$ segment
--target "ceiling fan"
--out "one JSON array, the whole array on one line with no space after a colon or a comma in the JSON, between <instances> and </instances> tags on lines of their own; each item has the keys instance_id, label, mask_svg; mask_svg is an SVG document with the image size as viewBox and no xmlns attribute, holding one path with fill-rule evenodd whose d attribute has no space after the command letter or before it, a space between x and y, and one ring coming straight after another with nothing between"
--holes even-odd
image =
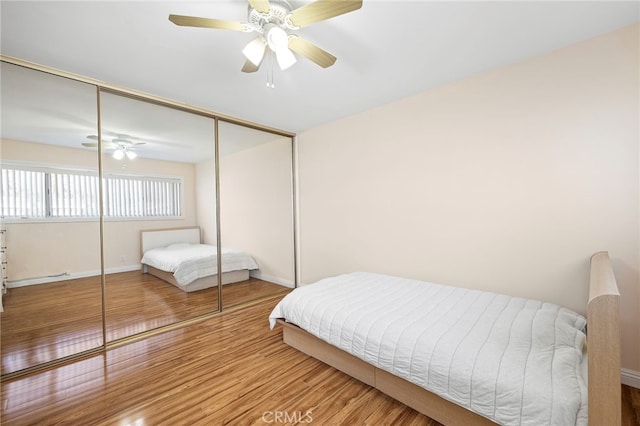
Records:
<instances>
[{"instance_id":1,"label":"ceiling fan","mask_svg":"<svg viewBox=\"0 0 640 426\"><path fill-rule=\"evenodd\" d=\"M184 26L223 29L246 32L256 32L260 35L248 44L242 51L247 60L242 68L242 72L251 73L257 71L268 51L272 51L276 57L279 67L283 70L293 65L296 61L294 52L309 59L323 68L327 68L335 63L336 57L295 34L294 30L359 9L362 5L362 0L319 0L296 9L292 8L286 0L249 0L249 9L247 22L232 21L177 15L171 14L168 19L176 25Z\"/></svg>"},{"instance_id":2,"label":"ceiling fan","mask_svg":"<svg viewBox=\"0 0 640 426\"><path fill-rule=\"evenodd\" d=\"M115 149L112 155L114 159L119 160L123 159L126 154L127 159L133 160L138 156L132 148L135 146L145 144L145 142L133 142L130 136L122 134L119 134L110 141L102 141L102 149ZM94 135L89 135L86 139L96 140L96 142L86 142L82 143L83 147L94 148L98 148L98 136Z\"/></svg>"}]
</instances>

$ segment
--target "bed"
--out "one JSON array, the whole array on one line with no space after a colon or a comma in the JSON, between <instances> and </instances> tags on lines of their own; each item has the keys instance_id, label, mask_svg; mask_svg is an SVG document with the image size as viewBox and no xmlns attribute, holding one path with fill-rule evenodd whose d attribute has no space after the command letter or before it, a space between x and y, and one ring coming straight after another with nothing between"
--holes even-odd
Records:
<instances>
[{"instance_id":1,"label":"bed","mask_svg":"<svg viewBox=\"0 0 640 426\"><path fill-rule=\"evenodd\" d=\"M186 292L192 292L216 286L218 282L217 259L217 250L216 246L201 244L200 227L189 227L187 228L147 230L141 231L141 243L143 272L153 275L169 283ZM239 250L222 247L222 284L229 284L247 280L250 276L250 271L258 269L258 265L250 255Z\"/></svg>"},{"instance_id":2,"label":"bed","mask_svg":"<svg viewBox=\"0 0 640 426\"><path fill-rule=\"evenodd\" d=\"M586 318L570 310L553 304L375 274L357 273L333 277L308 286L299 287L280 301L269 317L272 329L276 323L282 324L284 342L368 384L445 425L470 424L540 425L549 424L620 425L620 367L619 296L607 252L600 252L592 256L590 287Z\"/></svg>"}]
</instances>

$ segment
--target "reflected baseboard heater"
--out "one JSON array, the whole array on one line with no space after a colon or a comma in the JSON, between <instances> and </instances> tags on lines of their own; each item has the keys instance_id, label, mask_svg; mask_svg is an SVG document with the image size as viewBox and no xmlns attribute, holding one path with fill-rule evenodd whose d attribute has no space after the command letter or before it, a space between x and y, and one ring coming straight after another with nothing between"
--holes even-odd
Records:
<instances>
[{"instance_id":1,"label":"reflected baseboard heater","mask_svg":"<svg viewBox=\"0 0 640 426\"><path fill-rule=\"evenodd\" d=\"M64 272L59 274L28 278L13 281L9 280L7 283L7 288L14 288L42 284L50 283L67 280L97 276L101 275L101 270L90 270L92 271L74 272ZM133 271L142 269L138 263L137 265L132 265L114 268L107 268L104 273L108 274Z\"/></svg>"}]
</instances>

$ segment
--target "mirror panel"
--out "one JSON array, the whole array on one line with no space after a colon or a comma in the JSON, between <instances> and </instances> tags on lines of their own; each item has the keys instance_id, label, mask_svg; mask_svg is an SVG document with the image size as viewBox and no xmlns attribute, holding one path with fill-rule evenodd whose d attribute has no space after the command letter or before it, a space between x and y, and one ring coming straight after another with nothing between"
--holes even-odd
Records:
<instances>
[{"instance_id":1,"label":"mirror panel","mask_svg":"<svg viewBox=\"0 0 640 426\"><path fill-rule=\"evenodd\" d=\"M201 247L196 244L209 240L216 230L209 225L215 221L215 203L198 195L205 188L215 188L215 139L213 119L166 106L108 92L101 91L102 158L105 198L104 215L105 291L105 309L107 341L112 341L218 310L217 280L210 274L215 268L215 247ZM143 254L146 265L141 269Z\"/></svg>"},{"instance_id":2,"label":"mirror panel","mask_svg":"<svg viewBox=\"0 0 640 426\"><path fill-rule=\"evenodd\" d=\"M86 136L97 132L97 88L92 85L3 62L0 72L2 139L1 163L2 169L0 207L4 240L2 253L6 266L8 288L2 299L1 336L2 375L100 347L103 342L98 175L98 151L83 148Z\"/></svg>"},{"instance_id":3,"label":"mirror panel","mask_svg":"<svg viewBox=\"0 0 640 426\"><path fill-rule=\"evenodd\" d=\"M223 285L223 308L236 305L264 297L286 293L295 286L292 163L292 139L271 133L221 121L219 125L220 208L221 246L228 254L222 253L223 262L228 255L231 260L243 253L251 257L257 265L250 273L250 279Z\"/></svg>"}]
</instances>

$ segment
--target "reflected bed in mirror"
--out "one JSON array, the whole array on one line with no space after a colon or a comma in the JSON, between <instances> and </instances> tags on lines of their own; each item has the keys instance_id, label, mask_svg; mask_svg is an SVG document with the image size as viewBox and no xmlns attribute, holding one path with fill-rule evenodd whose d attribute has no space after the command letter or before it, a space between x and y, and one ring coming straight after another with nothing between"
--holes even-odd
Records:
<instances>
[{"instance_id":1,"label":"reflected bed in mirror","mask_svg":"<svg viewBox=\"0 0 640 426\"><path fill-rule=\"evenodd\" d=\"M144 272L161 279L185 292L196 292L217 286L218 276L217 246L201 243L201 231L199 227L187 227L189 228L148 230L141 231L142 264ZM283 293L289 289L278 284L251 278L250 274L259 274L259 266L250 254L234 248L221 247L222 285L243 283L241 291L224 290L223 302L228 306L248 300Z\"/></svg>"},{"instance_id":2,"label":"reflected bed in mirror","mask_svg":"<svg viewBox=\"0 0 640 426\"><path fill-rule=\"evenodd\" d=\"M141 232L141 245L143 253L141 262L145 271L162 279L186 292L192 292L216 286L218 281L217 260L217 250L216 246L201 244L201 235L199 226L190 228L176 229L147 230ZM258 266L254 259L247 253L234 249L222 247L222 284L229 284L249 279L249 271L258 270Z\"/></svg>"}]
</instances>

